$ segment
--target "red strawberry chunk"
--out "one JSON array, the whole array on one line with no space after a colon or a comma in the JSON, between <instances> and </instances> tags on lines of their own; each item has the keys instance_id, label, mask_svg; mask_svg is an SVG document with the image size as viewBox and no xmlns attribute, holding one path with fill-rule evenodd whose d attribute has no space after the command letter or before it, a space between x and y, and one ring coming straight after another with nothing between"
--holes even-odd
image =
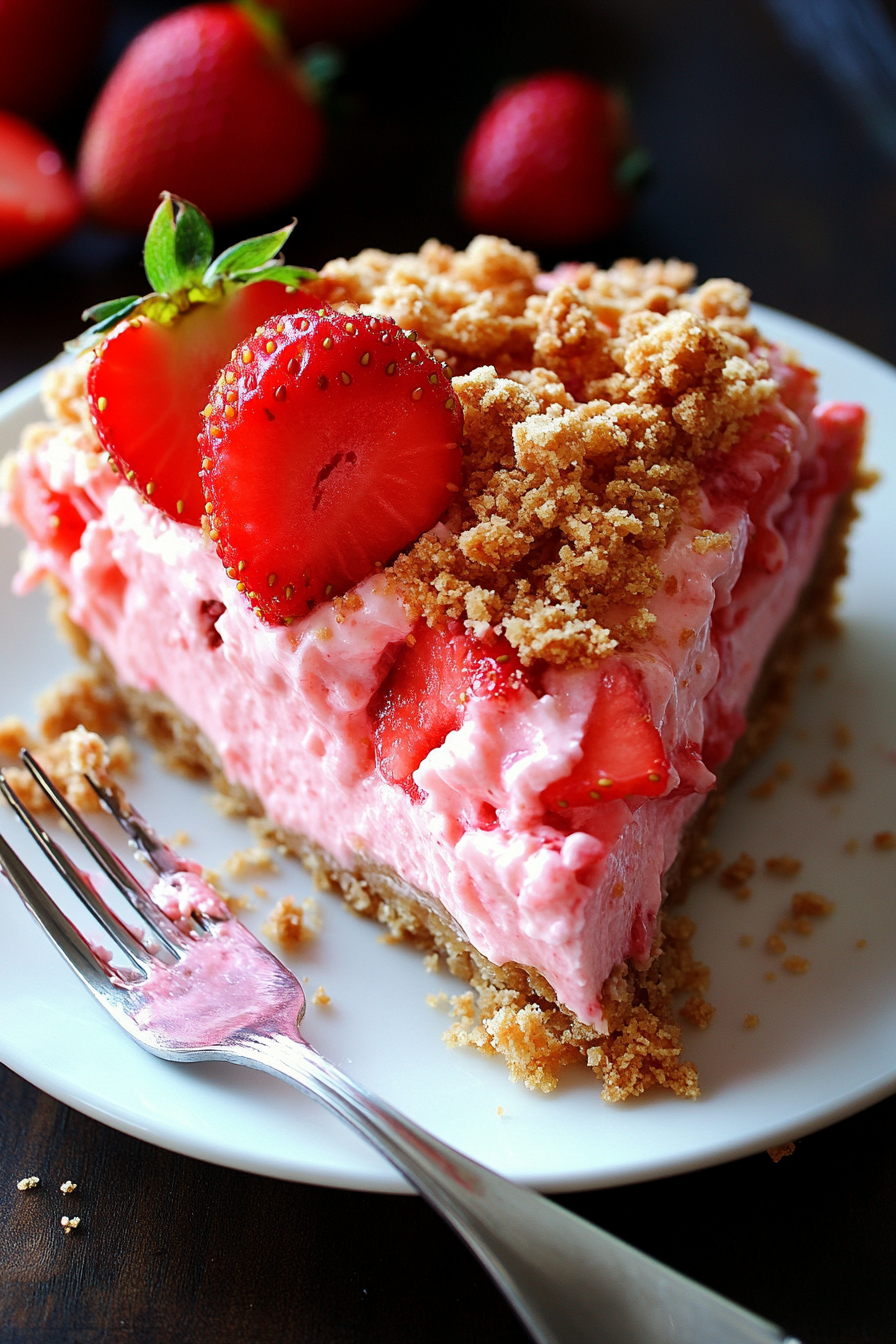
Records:
<instances>
[{"instance_id":1,"label":"red strawberry chunk","mask_svg":"<svg viewBox=\"0 0 896 1344\"><path fill-rule=\"evenodd\" d=\"M87 520L98 515L98 509L81 489L73 488L71 496L51 490L33 458L26 458L16 472L14 486L16 497L15 516L31 540L39 546L49 548L68 559L78 547Z\"/></svg>"},{"instance_id":2,"label":"red strawberry chunk","mask_svg":"<svg viewBox=\"0 0 896 1344\"><path fill-rule=\"evenodd\" d=\"M519 691L527 679L516 655L505 639L494 639L487 643L464 633L456 621L446 628L430 628L420 621L406 646L401 649L391 670L370 707L377 767L383 778L402 787L416 797L420 795L411 777L424 758L463 722L465 707L472 698L506 699Z\"/></svg>"},{"instance_id":3,"label":"red strawberry chunk","mask_svg":"<svg viewBox=\"0 0 896 1344\"><path fill-rule=\"evenodd\" d=\"M221 374L205 412L203 486L219 555L260 618L270 625L289 623L329 596L344 593L434 526L460 486L462 416L443 366L390 319L345 314L326 308L271 318L258 333L243 342Z\"/></svg>"},{"instance_id":4,"label":"red strawberry chunk","mask_svg":"<svg viewBox=\"0 0 896 1344\"><path fill-rule=\"evenodd\" d=\"M542 794L546 808L555 811L633 795L658 798L666 791L669 777L669 765L658 730L653 723L638 677L625 663L615 662L608 665L600 680L582 740L583 757L567 777L550 785Z\"/></svg>"},{"instance_id":5,"label":"red strawberry chunk","mask_svg":"<svg viewBox=\"0 0 896 1344\"><path fill-rule=\"evenodd\" d=\"M238 289L218 303L197 304L170 324L139 318L123 321L102 344L88 374L87 391L99 438L127 480L174 519L199 525L205 502L198 477L201 459L197 438L201 425L200 415L216 375L236 344L274 312L302 309L310 300L302 290L288 295L282 283L262 281Z\"/></svg>"}]
</instances>

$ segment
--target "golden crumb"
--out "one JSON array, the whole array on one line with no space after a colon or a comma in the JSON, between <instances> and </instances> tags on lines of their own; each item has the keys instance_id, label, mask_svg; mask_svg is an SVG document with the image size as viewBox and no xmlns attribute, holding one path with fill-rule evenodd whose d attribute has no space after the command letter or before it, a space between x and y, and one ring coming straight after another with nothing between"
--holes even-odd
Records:
<instances>
[{"instance_id":1,"label":"golden crumb","mask_svg":"<svg viewBox=\"0 0 896 1344\"><path fill-rule=\"evenodd\" d=\"M443 990L438 993L426 995L426 1002L431 1008L448 1010L449 1004L449 997Z\"/></svg>"},{"instance_id":2,"label":"golden crumb","mask_svg":"<svg viewBox=\"0 0 896 1344\"><path fill-rule=\"evenodd\" d=\"M63 1195L67 1195L73 1193L78 1188L76 1183L75 1183L70 1180L65 1180L60 1186L60 1190Z\"/></svg>"},{"instance_id":3,"label":"golden crumb","mask_svg":"<svg viewBox=\"0 0 896 1344\"><path fill-rule=\"evenodd\" d=\"M797 875L802 867L802 861L787 854L783 854L777 857L772 857L765 860L765 870L772 875L787 878Z\"/></svg>"},{"instance_id":4,"label":"golden crumb","mask_svg":"<svg viewBox=\"0 0 896 1344\"><path fill-rule=\"evenodd\" d=\"M191 839L188 833L181 829L177 829L169 839L168 843L173 849L178 850L182 849L190 845Z\"/></svg>"},{"instance_id":5,"label":"golden crumb","mask_svg":"<svg viewBox=\"0 0 896 1344\"><path fill-rule=\"evenodd\" d=\"M882 831L874 834L872 843L875 848L881 851L888 851L896 849L896 834L891 831Z\"/></svg>"},{"instance_id":6,"label":"golden crumb","mask_svg":"<svg viewBox=\"0 0 896 1344\"><path fill-rule=\"evenodd\" d=\"M503 1106L499 1105L497 1107L496 1113L498 1117L503 1117L505 1113Z\"/></svg>"},{"instance_id":7,"label":"golden crumb","mask_svg":"<svg viewBox=\"0 0 896 1344\"><path fill-rule=\"evenodd\" d=\"M81 669L65 674L36 698L39 713L38 730L44 740L51 741L79 726L108 739L124 726L127 716L123 700L106 679L93 669Z\"/></svg>"},{"instance_id":8,"label":"golden crumb","mask_svg":"<svg viewBox=\"0 0 896 1344\"><path fill-rule=\"evenodd\" d=\"M849 791L853 784L853 772L839 761L832 761L825 776L815 784L816 792L821 795L828 795L835 792Z\"/></svg>"},{"instance_id":9,"label":"golden crumb","mask_svg":"<svg viewBox=\"0 0 896 1344\"><path fill-rule=\"evenodd\" d=\"M812 933L814 927L810 918L803 916L790 921L791 927L795 932L803 936L806 936Z\"/></svg>"},{"instance_id":10,"label":"golden crumb","mask_svg":"<svg viewBox=\"0 0 896 1344\"><path fill-rule=\"evenodd\" d=\"M751 1030L756 1028L760 1023L760 1019L758 1015L750 1013L746 1015L743 1021L743 1027Z\"/></svg>"},{"instance_id":11,"label":"golden crumb","mask_svg":"<svg viewBox=\"0 0 896 1344\"><path fill-rule=\"evenodd\" d=\"M797 975L805 974L808 970L810 966L810 962L806 958L796 955L791 955L783 960L782 965L785 970L792 974Z\"/></svg>"},{"instance_id":12,"label":"golden crumb","mask_svg":"<svg viewBox=\"0 0 896 1344\"><path fill-rule=\"evenodd\" d=\"M719 878L721 885L731 889L739 889L755 873L755 860L747 852L741 852L738 858L721 871Z\"/></svg>"},{"instance_id":13,"label":"golden crumb","mask_svg":"<svg viewBox=\"0 0 896 1344\"><path fill-rule=\"evenodd\" d=\"M859 847L858 838L848 838L843 847L846 853L851 854L856 853Z\"/></svg>"},{"instance_id":14,"label":"golden crumb","mask_svg":"<svg viewBox=\"0 0 896 1344\"><path fill-rule=\"evenodd\" d=\"M789 1142L778 1146L770 1147L767 1151L773 1162L777 1164L780 1160L793 1154L796 1146L794 1142Z\"/></svg>"},{"instance_id":15,"label":"golden crumb","mask_svg":"<svg viewBox=\"0 0 896 1344\"><path fill-rule=\"evenodd\" d=\"M776 973L772 971L767 971L764 976L764 980L770 983L776 981Z\"/></svg>"},{"instance_id":16,"label":"golden crumb","mask_svg":"<svg viewBox=\"0 0 896 1344\"><path fill-rule=\"evenodd\" d=\"M34 737L23 720L15 716L8 716L0 719L0 756L17 759L22 749L35 750L38 744Z\"/></svg>"},{"instance_id":17,"label":"golden crumb","mask_svg":"<svg viewBox=\"0 0 896 1344\"><path fill-rule=\"evenodd\" d=\"M843 723L838 723L833 725L832 730L832 737L836 746L843 749L848 748L852 743L852 735L851 731L847 725Z\"/></svg>"},{"instance_id":18,"label":"golden crumb","mask_svg":"<svg viewBox=\"0 0 896 1344\"><path fill-rule=\"evenodd\" d=\"M835 907L834 902L812 891L807 891L794 894L791 901L791 908L792 914L795 919L802 917L817 918L829 915Z\"/></svg>"},{"instance_id":19,"label":"golden crumb","mask_svg":"<svg viewBox=\"0 0 896 1344\"><path fill-rule=\"evenodd\" d=\"M430 973L436 973L439 969L440 963L439 954L434 952L424 955L423 962L426 971Z\"/></svg>"},{"instance_id":20,"label":"golden crumb","mask_svg":"<svg viewBox=\"0 0 896 1344\"><path fill-rule=\"evenodd\" d=\"M679 1014L684 1020L701 1030L705 1030L709 1025L715 1013L715 1007L700 996L691 996L679 1010Z\"/></svg>"},{"instance_id":21,"label":"golden crumb","mask_svg":"<svg viewBox=\"0 0 896 1344\"><path fill-rule=\"evenodd\" d=\"M277 942L287 950L293 950L316 937L320 927L320 916L319 907L313 897L307 897L299 907L290 895L278 901L261 930L264 935Z\"/></svg>"},{"instance_id":22,"label":"golden crumb","mask_svg":"<svg viewBox=\"0 0 896 1344\"><path fill-rule=\"evenodd\" d=\"M856 950L864 949L867 945L867 939L861 938L855 943Z\"/></svg>"},{"instance_id":23,"label":"golden crumb","mask_svg":"<svg viewBox=\"0 0 896 1344\"><path fill-rule=\"evenodd\" d=\"M783 955L787 950L786 945L778 933L772 933L766 941L766 949L770 952L776 955Z\"/></svg>"},{"instance_id":24,"label":"golden crumb","mask_svg":"<svg viewBox=\"0 0 896 1344\"><path fill-rule=\"evenodd\" d=\"M739 936L738 942L741 947L748 948L752 946L754 941L753 937L751 935L744 933Z\"/></svg>"},{"instance_id":25,"label":"golden crumb","mask_svg":"<svg viewBox=\"0 0 896 1344\"><path fill-rule=\"evenodd\" d=\"M111 772L127 770L133 762L133 751L125 737L115 737L108 744L100 736L81 727L77 727L37 750L34 756L70 804L80 812L96 812L100 810L98 798L83 775L88 774L102 787L117 788ZM34 812L47 812L52 810L51 804L26 767L12 766L5 770L6 779L25 804Z\"/></svg>"},{"instance_id":26,"label":"golden crumb","mask_svg":"<svg viewBox=\"0 0 896 1344\"><path fill-rule=\"evenodd\" d=\"M68 1235L79 1227L81 1221L80 1217L74 1217L62 1216L60 1222L65 1234Z\"/></svg>"},{"instance_id":27,"label":"golden crumb","mask_svg":"<svg viewBox=\"0 0 896 1344\"><path fill-rule=\"evenodd\" d=\"M314 992L311 996L310 1002L314 1005L324 1007L329 1006L332 1002L331 998L321 984Z\"/></svg>"},{"instance_id":28,"label":"golden crumb","mask_svg":"<svg viewBox=\"0 0 896 1344\"><path fill-rule=\"evenodd\" d=\"M260 872L276 873L279 871L269 848L259 845L236 851L224 860L223 867L230 877L239 880L244 878L251 873Z\"/></svg>"},{"instance_id":29,"label":"golden crumb","mask_svg":"<svg viewBox=\"0 0 896 1344\"><path fill-rule=\"evenodd\" d=\"M17 1183L17 1189L23 1192L37 1187L40 1183L40 1177L32 1175L20 1179Z\"/></svg>"},{"instance_id":30,"label":"golden crumb","mask_svg":"<svg viewBox=\"0 0 896 1344\"><path fill-rule=\"evenodd\" d=\"M647 604L664 581L655 557L680 525L692 526L697 551L731 546L730 537L703 529L696 504L702 468L737 441L746 422L768 404L776 393L765 351L748 319L749 296L742 286L714 281L689 294L694 270L677 262L620 262L606 271L583 265L543 292L537 258L497 238L477 237L462 253L431 240L418 253L396 256L373 250L329 263L311 287L322 299L390 316L447 359L465 420L463 483L437 532L428 533L384 572L413 616L434 624L458 618L480 634L489 626L505 635L525 663L594 664L620 645L633 645L652 629L654 618Z\"/></svg>"},{"instance_id":31,"label":"golden crumb","mask_svg":"<svg viewBox=\"0 0 896 1344\"><path fill-rule=\"evenodd\" d=\"M254 895L260 899L266 899L269 894L268 889L264 886L258 883L252 883L251 888Z\"/></svg>"}]
</instances>

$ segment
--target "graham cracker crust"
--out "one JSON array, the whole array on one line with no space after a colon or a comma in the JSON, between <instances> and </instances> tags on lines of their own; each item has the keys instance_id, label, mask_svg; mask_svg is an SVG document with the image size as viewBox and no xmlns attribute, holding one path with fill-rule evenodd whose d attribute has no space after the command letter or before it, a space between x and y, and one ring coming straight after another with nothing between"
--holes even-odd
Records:
<instances>
[{"instance_id":1,"label":"graham cracker crust","mask_svg":"<svg viewBox=\"0 0 896 1344\"><path fill-rule=\"evenodd\" d=\"M770 652L748 708L746 729L719 775L717 785L691 823L664 883L667 895L650 963L644 969L628 964L616 966L603 987L603 1005L610 1032L601 1035L558 1002L551 986L534 968L511 963L497 967L467 942L439 903L404 881L393 870L362 854L348 869L310 838L283 829L267 817L258 798L225 775L210 743L163 694L119 686L109 663L67 616L65 594L58 594L53 617L80 656L89 658L103 680L120 694L137 731L151 743L165 766L190 777L210 780L228 814L246 816L255 835L302 862L318 888L340 897L357 913L385 925L392 941L408 940L426 954L438 954L452 973L471 987L451 1000L454 1023L444 1035L449 1046L472 1046L489 1055L503 1055L512 1079L546 1092L555 1089L562 1066L584 1061L604 1083L602 1095L608 1101L625 1100L658 1085L688 1099L699 1096L696 1067L682 1058L681 1029L675 1015L673 995L689 991L698 1009L709 982L709 968L696 961L689 943L696 927L691 919L669 908L684 899L691 881L711 870L718 860L707 839L728 788L767 747L787 717L805 644L812 635L836 633L832 612L837 581L846 571L846 536L857 511L850 491L838 501L818 563L795 612Z\"/></svg>"}]
</instances>

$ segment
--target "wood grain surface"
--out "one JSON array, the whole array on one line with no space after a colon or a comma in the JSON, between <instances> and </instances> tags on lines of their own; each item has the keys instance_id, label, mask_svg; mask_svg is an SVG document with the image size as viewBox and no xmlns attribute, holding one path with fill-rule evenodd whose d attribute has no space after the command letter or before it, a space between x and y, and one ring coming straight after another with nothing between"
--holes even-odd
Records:
<instances>
[{"instance_id":1,"label":"wood grain surface","mask_svg":"<svg viewBox=\"0 0 896 1344\"><path fill-rule=\"evenodd\" d=\"M551 66L571 66L623 84L632 98L637 131L653 157L654 171L629 226L581 254L605 263L617 255L677 255L697 261L702 278L725 273L750 284L758 299L833 330L896 361L896 174L821 77L790 50L761 0L460 0L452 7L428 0L394 35L349 50L323 179L295 208L299 221L288 259L310 265L373 244L396 250L416 247L428 235L461 245L467 234L452 210L453 169L459 147L477 112L502 80ZM115 1344L437 1344L469 1340L519 1344L525 1335L483 1272L422 1201L293 1185L209 1166L127 1138L62 1106L0 1067L0 1340L5 1344ZM765 1155L645 1186L566 1197L568 1207L796 1333L807 1344L891 1344L896 1338L896 1098L798 1143L795 1154L776 1165ZM139 242L88 226L53 252L0 277L0 388L52 357L90 302L140 290ZM99 55L97 81L134 30L173 4L116 0L109 48ZM66 151L75 149L87 101L49 126ZM222 245L291 214L287 209L219 238ZM19 1194L15 1181L31 1172L42 1177L39 1189ZM58 1222L63 1213L83 1220L68 1238ZM57 1187L68 1178L78 1183L78 1193L64 1198Z\"/></svg>"}]
</instances>

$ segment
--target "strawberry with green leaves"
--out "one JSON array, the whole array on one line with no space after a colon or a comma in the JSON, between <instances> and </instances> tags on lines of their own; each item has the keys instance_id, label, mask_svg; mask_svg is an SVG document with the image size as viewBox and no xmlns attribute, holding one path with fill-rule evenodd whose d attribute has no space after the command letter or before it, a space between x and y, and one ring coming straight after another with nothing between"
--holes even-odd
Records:
<instances>
[{"instance_id":1,"label":"strawberry with green leaves","mask_svg":"<svg viewBox=\"0 0 896 1344\"><path fill-rule=\"evenodd\" d=\"M208 219L194 206L166 193L149 226L144 249L145 268L153 293L100 303L83 315L95 324L69 347L77 350L97 346L86 383L89 404L100 441L123 476L157 506L177 520L199 525L205 503L198 476L201 458L197 442L201 411L215 378L236 344L273 314L300 310L308 301L301 287L315 272L284 264L280 252L293 226L234 245L213 259L213 234Z\"/></svg>"}]
</instances>

